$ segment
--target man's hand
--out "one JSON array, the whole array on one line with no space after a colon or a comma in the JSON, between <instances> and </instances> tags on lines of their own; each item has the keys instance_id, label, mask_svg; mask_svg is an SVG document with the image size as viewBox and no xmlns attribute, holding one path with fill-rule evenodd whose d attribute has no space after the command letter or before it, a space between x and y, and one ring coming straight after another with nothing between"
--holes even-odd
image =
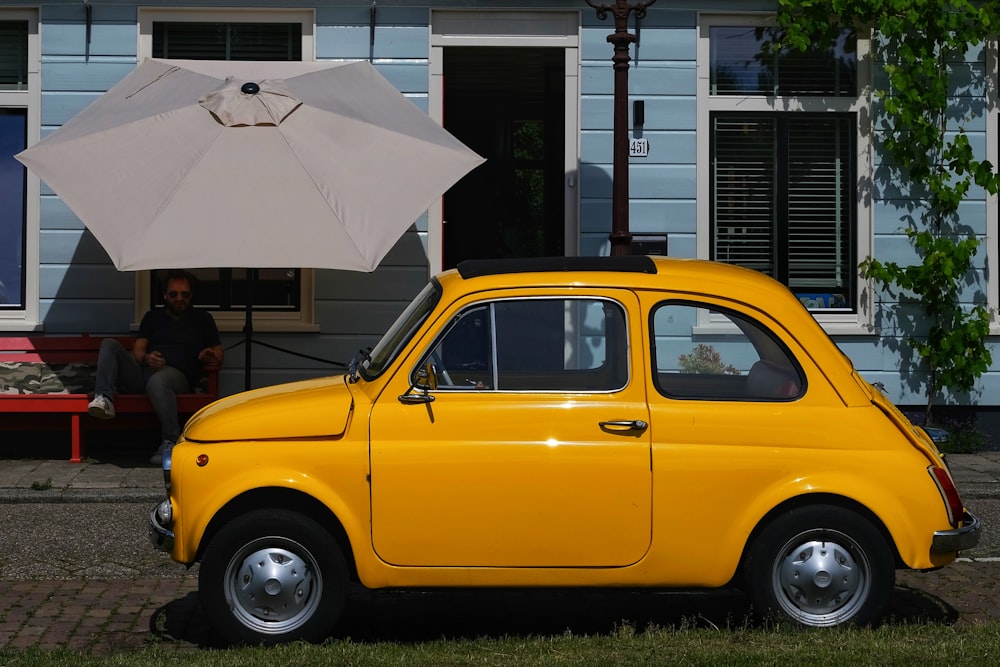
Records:
<instances>
[{"instance_id":1,"label":"man's hand","mask_svg":"<svg viewBox=\"0 0 1000 667\"><path fill-rule=\"evenodd\" d=\"M153 351L145 356L146 365L152 368L160 368L166 365L166 361L159 351Z\"/></svg>"},{"instance_id":2,"label":"man's hand","mask_svg":"<svg viewBox=\"0 0 1000 667\"><path fill-rule=\"evenodd\" d=\"M198 354L198 359L201 363L206 364L218 363L221 361L214 349L210 347L206 347Z\"/></svg>"}]
</instances>

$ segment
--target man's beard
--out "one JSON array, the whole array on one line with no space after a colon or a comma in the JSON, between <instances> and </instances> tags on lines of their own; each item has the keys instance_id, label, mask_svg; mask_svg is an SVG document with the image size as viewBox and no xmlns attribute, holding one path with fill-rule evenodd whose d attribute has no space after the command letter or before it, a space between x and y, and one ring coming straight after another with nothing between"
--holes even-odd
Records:
<instances>
[{"instance_id":1,"label":"man's beard","mask_svg":"<svg viewBox=\"0 0 1000 667\"><path fill-rule=\"evenodd\" d=\"M173 303L168 301L165 305L167 313L175 317L179 317L185 313L188 309L188 304L182 301L177 303Z\"/></svg>"}]
</instances>

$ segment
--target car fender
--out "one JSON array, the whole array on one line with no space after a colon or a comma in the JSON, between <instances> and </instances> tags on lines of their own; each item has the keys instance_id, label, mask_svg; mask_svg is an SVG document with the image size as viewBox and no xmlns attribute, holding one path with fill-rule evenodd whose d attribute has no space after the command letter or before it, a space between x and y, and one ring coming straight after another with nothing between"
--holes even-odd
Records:
<instances>
[{"instance_id":1,"label":"car fender","mask_svg":"<svg viewBox=\"0 0 1000 667\"><path fill-rule=\"evenodd\" d=\"M356 460L325 461L319 466L339 468L338 475L319 474L307 472L316 470L299 459L286 462L270 460L267 466L247 465L245 458L224 450L244 448L261 443L234 443L223 446L213 445L209 464L203 468L189 466L177 471L183 476L174 487L184 489L184 496L170 498L175 509L174 523L175 541L172 557L179 562L192 564L204 547L203 541L211 523L240 498L264 489L259 482L267 480L267 489L282 489L302 494L322 504L341 524L353 549L368 543L369 514L367 510L369 496L367 458L358 456ZM210 467L212 473L198 474ZM280 442L267 445L281 447ZM343 447L335 443L331 447Z\"/></svg>"},{"instance_id":2,"label":"car fender","mask_svg":"<svg viewBox=\"0 0 1000 667\"><path fill-rule=\"evenodd\" d=\"M749 504L740 525L751 530L741 529L738 534L743 537L743 545L733 544L733 550L722 549L724 553L741 554L762 526L791 508L812 504L833 502L869 515L877 523L876 527L884 531L901 560L908 568L921 569L939 567L954 558L931 554L930 549L933 533L950 527L945 506L929 474L925 474L902 489L898 483L890 486L883 477L892 477L891 470L884 476L873 477L869 474L824 471L780 481L756 496L758 500Z\"/></svg>"}]
</instances>

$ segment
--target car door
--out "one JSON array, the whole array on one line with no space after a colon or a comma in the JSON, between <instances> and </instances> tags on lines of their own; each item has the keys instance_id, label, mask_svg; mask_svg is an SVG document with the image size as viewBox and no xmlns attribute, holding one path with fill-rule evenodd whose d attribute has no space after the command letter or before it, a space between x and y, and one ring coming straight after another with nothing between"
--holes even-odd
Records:
<instances>
[{"instance_id":1,"label":"car door","mask_svg":"<svg viewBox=\"0 0 1000 667\"><path fill-rule=\"evenodd\" d=\"M609 567L633 564L645 555L651 540L651 475L647 409L642 366L642 329L636 296L625 290L605 290L578 297L576 292L521 291L462 299L445 313L434 336L402 365L377 400L369 418L373 548L386 563L408 566L535 567ZM427 392L411 387L426 372Z\"/></svg>"}]
</instances>

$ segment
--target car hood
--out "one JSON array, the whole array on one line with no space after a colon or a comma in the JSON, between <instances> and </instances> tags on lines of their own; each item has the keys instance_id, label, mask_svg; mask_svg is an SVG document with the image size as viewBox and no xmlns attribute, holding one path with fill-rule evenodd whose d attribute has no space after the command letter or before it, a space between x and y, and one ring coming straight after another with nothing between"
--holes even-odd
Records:
<instances>
[{"instance_id":1,"label":"car hood","mask_svg":"<svg viewBox=\"0 0 1000 667\"><path fill-rule=\"evenodd\" d=\"M203 442L221 441L306 438L340 436L346 431L354 400L343 375L272 386L237 394L218 400L195 414L186 425L184 435L187 440Z\"/></svg>"}]
</instances>

